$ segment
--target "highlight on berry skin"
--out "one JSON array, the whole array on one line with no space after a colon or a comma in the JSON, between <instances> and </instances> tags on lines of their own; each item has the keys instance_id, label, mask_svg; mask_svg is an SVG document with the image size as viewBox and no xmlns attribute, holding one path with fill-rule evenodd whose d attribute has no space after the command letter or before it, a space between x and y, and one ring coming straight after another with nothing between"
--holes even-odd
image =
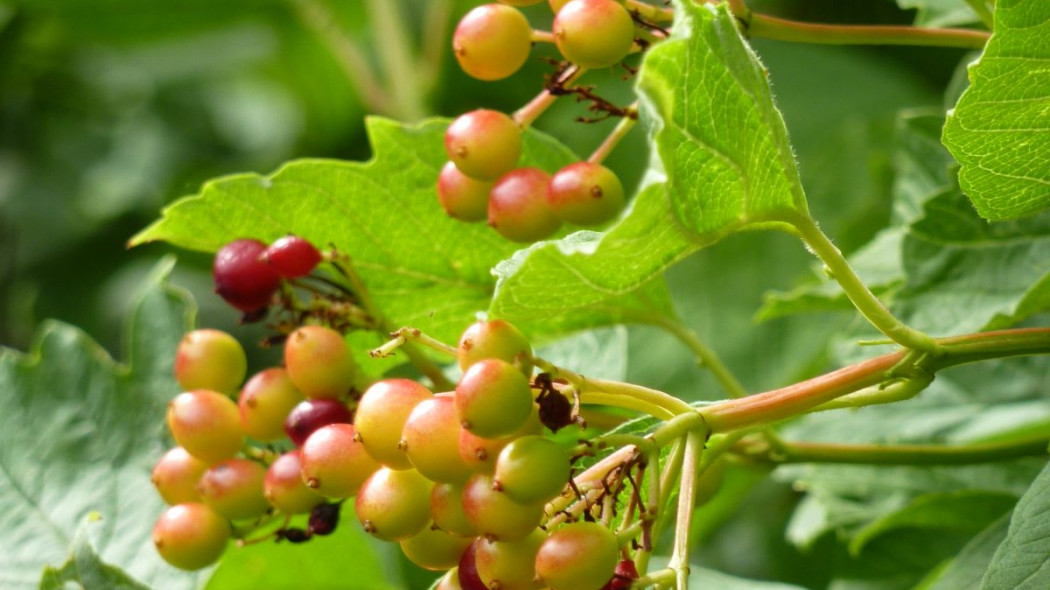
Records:
<instances>
[{"instance_id":1,"label":"highlight on berry skin","mask_svg":"<svg viewBox=\"0 0 1050 590\"><path fill-rule=\"evenodd\" d=\"M532 44L532 30L525 16L514 8L505 4L484 4L473 9L461 19L454 32L452 42L454 55L462 69L472 77L487 81L499 80L515 74L528 59Z\"/></svg>"}]
</instances>

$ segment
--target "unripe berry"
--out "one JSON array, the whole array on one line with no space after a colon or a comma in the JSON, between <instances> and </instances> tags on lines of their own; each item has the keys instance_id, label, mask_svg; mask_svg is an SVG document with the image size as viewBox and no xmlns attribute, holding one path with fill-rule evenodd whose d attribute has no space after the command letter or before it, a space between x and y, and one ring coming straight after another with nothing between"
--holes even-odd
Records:
<instances>
[{"instance_id":1,"label":"unripe berry","mask_svg":"<svg viewBox=\"0 0 1050 590\"><path fill-rule=\"evenodd\" d=\"M591 68L601 68L611 66L622 60L630 52L634 38L634 23L630 15L622 5L614 0L571 0L558 10L552 28L556 43L563 56L570 61L582 67Z\"/></svg>"},{"instance_id":2,"label":"unripe berry","mask_svg":"<svg viewBox=\"0 0 1050 590\"><path fill-rule=\"evenodd\" d=\"M518 11L511 7L498 4L487 4L477 7L466 14L457 25L452 41L455 56L461 67L466 73L475 78L490 81L505 78L515 73L528 59L532 43L532 30L526 18Z\"/></svg>"},{"instance_id":3,"label":"unripe berry","mask_svg":"<svg viewBox=\"0 0 1050 590\"><path fill-rule=\"evenodd\" d=\"M451 534L463 537L477 537L477 532L466 516L463 510L462 499L463 486L459 484L438 483L432 488L430 505L432 518L436 526Z\"/></svg>"},{"instance_id":4,"label":"unripe berry","mask_svg":"<svg viewBox=\"0 0 1050 590\"><path fill-rule=\"evenodd\" d=\"M544 0L499 0L501 4L506 4L512 6L522 7L537 4Z\"/></svg>"},{"instance_id":5,"label":"unripe berry","mask_svg":"<svg viewBox=\"0 0 1050 590\"><path fill-rule=\"evenodd\" d=\"M464 114L455 119L447 128L444 141L447 155L459 171L472 178L484 181L492 181L514 168L519 160L522 148L521 129L509 116L501 112L487 109L479 109Z\"/></svg>"},{"instance_id":6,"label":"unripe berry","mask_svg":"<svg viewBox=\"0 0 1050 590\"><path fill-rule=\"evenodd\" d=\"M568 482L571 469L570 461L571 453L565 448L552 441L541 436L525 436L512 442L502 450L497 461L494 477L495 484L513 500L520 503L545 502L558 495Z\"/></svg>"},{"instance_id":7,"label":"unripe berry","mask_svg":"<svg viewBox=\"0 0 1050 590\"><path fill-rule=\"evenodd\" d=\"M201 477L208 468L207 463L193 456L181 447L176 447L167 451L156 464L151 475L151 480L165 502L170 505L201 501L196 487Z\"/></svg>"},{"instance_id":8,"label":"unripe berry","mask_svg":"<svg viewBox=\"0 0 1050 590\"><path fill-rule=\"evenodd\" d=\"M254 375L243 387L238 402L241 426L247 435L257 440L265 442L275 441L285 436L284 423L291 411L304 399L302 394L293 384L284 369L270 368Z\"/></svg>"},{"instance_id":9,"label":"unripe berry","mask_svg":"<svg viewBox=\"0 0 1050 590\"><path fill-rule=\"evenodd\" d=\"M555 15L559 12L562 7L570 1L568 0L548 0L548 3L552 11Z\"/></svg>"},{"instance_id":10,"label":"unripe berry","mask_svg":"<svg viewBox=\"0 0 1050 590\"><path fill-rule=\"evenodd\" d=\"M257 240L241 239L229 243L217 252L213 265L213 276L215 284L215 291L232 306L246 313L256 312L268 306L271 298L280 286L280 276L270 267L259 260L266 248L265 244Z\"/></svg>"},{"instance_id":11,"label":"unripe berry","mask_svg":"<svg viewBox=\"0 0 1050 590\"><path fill-rule=\"evenodd\" d=\"M240 450L244 441L237 405L224 395L213 391L203 390L197 390L179 394L169 403L167 413L167 424L176 442L192 455L210 464L232 457Z\"/></svg>"},{"instance_id":12,"label":"unripe berry","mask_svg":"<svg viewBox=\"0 0 1050 590\"><path fill-rule=\"evenodd\" d=\"M319 326L302 326L289 335L284 347L284 362L289 377L294 385L308 398L341 398L350 392L357 376L357 370L350 347L340 333L330 328Z\"/></svg>"},{"instance_id":13,"label":"unripe berry","mask_svg":"<svg viewBox=\"0 0 1050 590\"><path fill-rule=\"evenodd\" d=\"M458 343L457 360L461 370L465 372L471 366L481 360L492 358L499 359L520 366L526 377L531 376L532 370L531 358L533 350L527 338L513 325L505 320L497 319L488 321L477 321L463 332Z\"/></svg>"},{"instance_id":14,"label":"unripe berry","mask_svg":"<svg viewBox=\"0 0 1050 590\"><path fill-rule=\"evenodd\" d=\"M246 375L247 361L244 350L238 341L225 332L211 329L200 329L188 333L180 340L175 357L175 378L184 390L205 389L227 393L235 392Z\"/></svg>"},{"instance_id":15,"label":"unripe berry","mask_svg":"<svg viewBox=\"0 0 1050 590\"><path fill-rule=\"evenodd\" d=\"M464 486L463 497L463 508L467 518L480 535L499 541L510 541L524 538L537 528L543 516L544 503L540 502L524 505L516 503L505 494L493 489L493 481L490 476L483 474L474 474Z\"/></svg>"},{"instance_id":16,"label":"unripe berry","mask_svg":"<svg viewBox=\"0 0 1050 590\"><path fill-rule=\"evenodd\" d=\"M292 235L288 235L277 240L266 249L262 255L261 260L270 266L281 276L285 278L299 278L310 274L323 259L321 253L309 242L302 238Z\"/></svg>"},{"instance_id":17,"label":"unripe berry","mask_svg":"<svg viewBox=\"0 0 1050 590\"><path fill-rule=\"evenodd\" d=\"M295 514L308 513L316 506L324 502L324 497L311 490L302 479L301 472L301 458L299 450L293 450L278 457L268 468L264 480L264 496L270 504L285 514Z\"/></svg>"},{"instance_id":18,"label":"unripe berry","mask_svg":"<svg viewBox=\"0 0 1050 590\"><path fill-rule=\"evenodd\" d=\"M454 162L448 161L439 175L437 185L437 191L440 202L447 215L461 221L472 222L486 220L489 194L494 183L487 181L477 180L466 175L459 171Z\"/></svg>"},{"instance_id":19,"label":"unripe berry","mask_svg":"<svg viewBox=\"0 0 1050 590\"><path fill-rule=\"evenodd\" d=\"M524 436L542 434L543 430L538 406L534 403L532 410L524 425L508 436L494 439L479 437L464 429L460 430L458 449L461 457L473 471L490 474L494 473L497 458L504 447L514 440Z\"/></svg>"},{"instance_id":20,"label":"unripe berry","mask_svg":"<svg viewBox=\"0 0 1050 590\"><path fill-rule=\"evenodd\" d=\"M452 569L448 570L438 583L434 590L463 590L463 588L460 584L458 567L453 567ZM483 588L482 588L482 590L488 590Z\"/></svg>"},{"instance_id":21,"label":"unripe berry","mask_svg":"<svg viewBox=\"0 0 1050 590\"><path fill-rule=\"evenodd\" d=\"M417 404L406 421L402 433L400 444L412 465L427 478L435 482L462 483L472 474L472 469L461 459L458 451L459 435L461 429L451 394L439 394Z\"/></svg>"},{"instance_id":22,"label":"unripe berry","mask_svg":"<svg viewBox=\"0 0 1050 590\"><path fill-rule=\"evenodd\" d=\"M309 488L326 497L338 499L350 497L357 493L360 487L380 466L365 450L361 443L355 440L356 430L354 424L330 424L319 429L309 436L301 449L301 474L303 480Z\"/></svg>"},{"instance_id":23,"label":"unripe berry","mask_svg":"<svg viewBox=\"0 0 1050 590\"><path fill-rule=\"evenodd\" d=\"M353 414L342 401L330 399L314 399L301 402L290 411L284 423L284 430L291 440L297 447L301 447L312 433L324 426L331 424L352 422Z\"/></svg>"},{"instance_id":24,"label":"unripe berry","mask_svg":"<svg viewBox=\"0 0 1050 590\"><path fill-rule=\"evenodd\" d=\"M536 168L522 168L508 172L498 179L490 193L488 213L488 224L504 237L509 240L521 243L529 243L550 237L559 229L561 222L548 207L546 199L547 187L550 177L546 172Z\"/></svg>"},{"instance_id":25,"label":"unripe berry","mask_svg":"<svg viewBox=\"0 0 1050 590\"><path fill-rule=\"evenodd\" d=\"M264 514L270 507L263 494L263 481L266 475L266 469L258 463L245 459L234 458L221 462L211 467L202 477L198 485L198 492L205 503L228 519L235 520L253 518Z\"/></svg>"},{"instance_id":26,"label":"unripe berry","mask_svg":"<svg viewBox=\"0 0 1050 590\"><path fill-rule=\"evenodd\" d=\"M548 206L555 215L563 221L582 226L594 226L602 224L616 217L625 205L624 192L621 182L613 172L604 166L584 161L575 163L563 168L551 178L546 196Z\"/></svg>"},{"instance_id":27,"label":"unripe berry","mask_svg":"<svg viewBox=\"0 0 1050 590\"><path fill-rule=\"evenodd\" d=\"M475 559L478 575L489 588L497 587L501 590L536 590L542 587L535 579L535 558L540 547L547 537L545 532L535 528L526 538L513 541L490 541L486 539L480 539L475 548Z\"/></svg>"},{"instance_id":28,"label":"unripe berry","mask_svg":"<svg viewBox=\"0 0 1050 590\"><path fill-rule=\"evenodd\" d=\"M536 574L543 584L555 590L600 590L613 575L620 556L619 545L615 534L598 523L581 521L566 525L553 533L542 544L536 556L535 565Z\"/></svg>"},{"instance_id":29,"label":"unripe berry","mask_svg":"<svg viewBox=\"0 0 1050 590\"><path fill-rule=\"evenodd\" d=\"M513 433L525 424L532 410L534 403L529 383L516 367L500 359L486 359L476 363L467 370L456 387L454 400L456 412L463 428L476 435L488 438L502 437Z\"/></svg>"},{"instance_id":30,"label":"unripe berry","mask_svg":"<svg viewBox=\"0 0 1050 590\"><path fill-rule=\"evenodd\" d=\"M425 569L433 571L444 571L457 565L463 553L472 543L474 539L453 536L440 529L432 527L425 527L422 531L413 536L399 542L401 548L406 557L413 563Z\"/></svg>"},{"instance_id":31,"label":"unripe berry","mask_svg":"<svg viewBox=\"0 0 1050 590\"><path fill-rule=\"evenodd\" d=\"M412 536L423 530L430 522L430 498L432 483L413 469L395 471L384 467L375 472L359 489L355 503L355 512L365 531L382 540L389 541L398 541Z\"/></svg>"},{"instance_id":32,"label":"unripe berry","mask_svg":"<svg viewBox=\"0 0 1050 590\"><path fill-rule=\"evenodd\" d=\"M400 446L401 433L408 418L417 404L433 397L433 393L423 385L408 379L388 379L377 382L367 389L359 401L355 418L355 424L364 447L371 456L384 465L393 469L409 469L412 465L408 457Z\"/></svg>"},{"instance_id":33,"label":"unripe berry","mask_svg":"<svg viewBox=\"0 0 1050 590\"><path fill-rule=\"evenodd\" d=\"M202 503L187 503L170 507L159 518L153 530L152 538L158 552L165 561L181 569L188 570L200 569L217 561L224 551L230 535L229 522L215 511Z\"/></svg>"}]
</instances>

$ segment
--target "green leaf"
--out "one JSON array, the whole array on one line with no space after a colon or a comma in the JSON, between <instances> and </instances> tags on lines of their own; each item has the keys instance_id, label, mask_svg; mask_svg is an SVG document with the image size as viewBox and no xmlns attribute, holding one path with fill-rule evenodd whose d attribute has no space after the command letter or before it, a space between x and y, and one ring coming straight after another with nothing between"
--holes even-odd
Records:
<instances>
[{"instance_id":1,"label":"green leaf","mask_svg":"<svg viewBox=\"0 0 1050 590\"><path fill-rule=\"evenodd\" d=\"M195 588L198 577L165 565L154 551L150 538L152 526L164 506L148 479L153 464L163 451L163 418L166 404L179 389L173 378L174 353L181 335L188 329L192 306L185 293L167 286L166 277L174 261L168 260L157 268L136 300L131 314L126 349L127 365L115 363L101 347L73 327L51 322L43 326L30 352L23 354L9 349L0 349L0 415L6 416L0 433L0 530L0 586L12 590L36 588L44 565L64 563L76 531L88 514L98 513L102 518L94 545L101 559L124 569L131 576L154 587L177 590Z\"/></svg>"},{"instance_id":2,"label":"green leaf","mask_svg":"<svg viewBox=\"0 0 1050 590\"><path fill-rule=\"evenodd\" d=\"M667 267L732 232L753 225L783 221L807 210L784 123L772 100L765 70L739 33L733 16L723 7L713 9L682 1L676 8L677 20L672 37L647 54L639 79L644 118L652 125L657 155L650 169L650 183L639 193L626 217L605 233L580 232L558 242L538 244L496 268L500 279L490 313L542 330L568 331L604 323L645 320L653 314L669 314L668 296L660 275Z\"/></svg>"},{"instance_id":3,"label":"green leaf","mask_svg":"<svg viewBox=\"0 0 1050 590\"><path fill-rule=\"evenodd\" d=\"M570 369L581 373L587 377L619 381L623 381L626 377L628 340L626 327L618 326L608 328L588 331L575 334L546 346L539 348L536 352L538 356L558 366Z\"/></svg>"},{"instance_id":4,"label":"green leaf","mask_svg":"<svg viewBox=\"0 0 1050 590\"><path fill-rule=\"evenodd\" d=\"M472 321L476 312L487 309L494 285L491 269L518 248L482 224L465 224L445 216L435 196L436 177L447 159L443 146L444 120L431 120L414 127L373 117L366 122L375 156L365 163L307 159L288 164L270 176L243 174L208 182L199 195L184 198L165 210L164 217L131 239L133 245L160 239L181 247L212 252L236 238L250 237L269 242L291 231L319 245L333 244L350 257L383 315L396 326L412 325L443 341L456 341L464 327ZM574 160L574 156L552 139L537 132L526 133L522 165L554 170Z\"/></svg>"},{"instance_id":5,"label":"green leaf","mask_svg":"<svg viewBox=\"0 0 1050 590\"><path fill-rule=\"evenodd\" d=\"M789 584L754 580L733 576L714 570L695 565L690 565L689 582L690 587L707 588L722 590L802 590L801 587Z\"/></svg>"},{"instance_id":6,"label":"green leaf","mask_svg":"<svg viewBox=\"0 0 1050 590\"><path fill-rule=\"evenodd\" d=\"M945 568L937 573L936 578L927 581L927 584L915 590L957 590L963 588L978 588L981 580L995 552L1006 536L1011 515L1004 515L973 538Z\"/></svg>"},{"instance_id":7,"label":"green leaf","mask_svg":"<svg viewBox=\"0 0 1050 590\"><path fill-rule=\"evenodd\" d=\"M128 574L118 568L105 564L96 552L89 538L87 528L103 526L101 522L85 522L77 532L73 542L72 551L67 561L60 568L46 567L39 585L40 590L66 590L70 584L74 587L89 589L124 590L150 590L131 578Z\"/></svg>"},{"instance_id":8,"label":"green leaf","mask_svg":"<svg viewBox=\"0 0 1050 590\"><path fill-rule=\"evenodd\" d=\"M964 0L897 0L897 4L902 8L909 9L918 9L914 23L916 26L929 27L956 27L980 22L978 17Z\"/></svg>"},{"instance_id":9,"label":"green leaf","mask_svg":"<svg viewBox=\"0 0 1050 590\"><path fill-rule=\"evenodd\" d=\"M944 143L960 163L959 184L982 216L991 220L1003 220L1031 214L1050 207L1050 169L1045 164L1045 155L1050 148L1050 70L1045 66L1050 54L1050 3L1027 0L998 0L994 14L994 33L980 58L969 70L971 84L950 113L943 132Z\"/></svg>"},{"instance_id":10,"label":"green leaf","mask_svg":"<svg viewBox=\"0 0 1050 590\"><path fill-rule=\"evenodd\" d=\"M1047 465L1025 494L1020 499L1013 513L1006 537L995 553L980 586L981 590L1035 590L1050 587L1050 489L1050 465Z\"/></svg>"}]
</instances>

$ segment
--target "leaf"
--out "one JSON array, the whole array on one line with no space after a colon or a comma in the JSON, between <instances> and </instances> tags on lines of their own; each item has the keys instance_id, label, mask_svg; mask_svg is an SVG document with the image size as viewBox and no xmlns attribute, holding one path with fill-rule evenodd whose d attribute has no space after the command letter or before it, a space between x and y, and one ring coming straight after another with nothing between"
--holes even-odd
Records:
<instances>
[{"instance_id":1,"label":"leaf","mask_svg":"<svg viewBox=\"0 0 1050 590\"><path fill-rule=\"evenodd\" d=\"M897 4L903 9L918 9L914 23L916 26L937 28L944 27L956 27L980 22L977 16L964 0L897 0Z\"/></svg>"},{"instance_id":2,"label":"leaf","mask_svg":"<svg viewBox=\"0 0 1050 590\"><path fill-rule=\"evenodd\" d=\"M174 262L169 259L157 267L138 297L130 317L126 350L127 365L116 364L101 347L73 327L52 322L43 325L29 353L0 349L0 415L6 416L0 434L0 530L0 586L12 590L36 588L44 565L64 563L75 532L87 515L97 512L102 518L95 544L100 559L124 569L131 576L154 587L176 590L194 588L198 577L165 565L154 552L150 538L152 525L164 507L148 479L153 464L163 450L162 430L165 405L179 389L173 378L174 353L181 335L187 330L193 307L184 293L167 285L166 278Z\"/></svg>"},{"instance_id":3,"label":"leaf","mask_svg":"<svg viewBox=\"0 0 1050 590\"><path fill-rule=\"evenodd\" d=\"M373 117L366 122L375 156L365 163L326 160L303 160L290 163L268 177L245 173L206 183L200 194L182 199L165 210L162 218L133 238L133 245L161 239L184 248L213 252L233 239L251 237L269 242L291 231L318 245L332 244L350 256L382 314L396 327L411 325L442 341L456 341L464 327L474 320L475 313L487 308L494 284L490 269L519 248L482 224L466 224L452 219L443 213L434 193L438 172L447 160L443 146L444 120L431 120L413 127ZM535 131L526 134L522 164L552 170L574 161L574 156L554 140Z\"/></svg>"},{"instance_id":4,"label":"leaf","mask_svg":"<svg viewBox=\"0 0 1050 590\"><path fill-rule=\"evenodd\" d=\"M567 337L537 350L538 356L558 366L571 369L588 377L619 381L623 381L626 377L628 340L626 327L618 326L609 328L587 331Z\"/></svg>"},{"instance_id":5,"label":"leaf","mask_svg":"<svg viewBox=\"0 0 1050 590\"><path fill-rule=\"evenodd\" d=\"M647 54L639 79L644 118L653 126L657 157L651 165L648 185L640 192L626 216L605 233L579 232L560 241L536 245L497 267L499 282L490 313L542 330L568 331L604 323L643 321L654 314L668 315L669 307L665 286L659 278L665 268L732 232L748 226L779 221L807 210L784 123L772 100L765 70L737 30L735 20L725 7L711 9L682 1L676 8L677 21L671 39L655 47Z\"/></svg>"},{"instance_id":6,"label":"leaf","mask_svg":"<svg viewBox=\"0 0 1050 590\"><path fill-rule=\"evenodd\" d=\"M715 570L695 565L690 565L689 583L690 587L707 588L722 590L803 590L799 586L774 582L753 580L729 575Z\"/></svg>"},{"instance_id":7,"label":"leaf","mask_svg":"<svg viewBox=\"0 0 1050 590\"><path fill-rule=\"evenodd\" d=\"M1025 494L1020 499L1013 513L1006 537L995 553L980 586L981 590L1035 590L1050 587L1050 465L1047 465Z\"/></svg>"},{"instance_id":8,"label":"leaf","mask_svg":"<svg viewBox=\"0 0 1050 590\"><path fill-rule=\"evenodd\" d=\"M1050 206L1050 169L1045 164L1045 155L1050 149L1050 51L1050 3L1025 0L999 0L994 11L994 33L979 60L969 70L971 83L949 115L943 132L943 142L960 163L959 182L963 192L972 200L981 216L991 220L1003 220L1032 214Z\"/></svg>"},{"instance_id":9,"label":"leaf","mask_svg":"<svg viewBox=\"0 0 1050 590\"><path fill-rule=\"evenodd\" d=\"M97 554L88 537L87 526L102 526L99 522L85 522L77 532L73 542L72 551L66 562L60 568L46 567L39 585L40 590L64 590L71 585L89 590L99 589L114 590L149 590L118 568L105 564Z\"/></svg>"},{"instance_id":10,"label":"leaf","mask_svg":"<svg viewBox=\"0 0 1050 590\"><path fill-rule=\"evenodd\" d=\"M973 538L943 570L939 572L936 578L917 590L957 590L963 588L978 588L981 580L995 552L1006 536L1010 517L1009 513L990 525L983 531Z\"/></svg>"}]
</instances>

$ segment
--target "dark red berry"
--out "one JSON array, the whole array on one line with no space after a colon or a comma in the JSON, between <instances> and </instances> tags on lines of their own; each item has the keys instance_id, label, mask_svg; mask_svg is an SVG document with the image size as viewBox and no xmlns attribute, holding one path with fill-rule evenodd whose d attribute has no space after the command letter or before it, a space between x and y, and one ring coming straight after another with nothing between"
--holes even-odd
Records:
<instances>
[{"instance_id":1,"label":"dark red berry","mask_svg":"<svg viewBox=\"0 0 1050 590\"><path fill-rule=\"evenodd\" d=\"M322 535L322 536L331 534L335 529L339 521L341 502L326 503L316 506L311 512L308 523L308 529L311 534Z\"/></svg>"},{"instance_id":2,"label":"dark red berry","mask_svg":"<svg viewBox=\"0 0 1050 590\"><path fill-rule=\"evenodd\" d=\"M262 260L269 265L281 276L287 278L296 278L309 275L322 260L322 255L311 243L304 239L293 235L288 235L277 240L266 249L262 256Z\"/></svg>"},{"instance_id":3,"label":"dark red berry","mask_svg":"<svg viewBox=\"0 0 1050 590\"><path fill-rule=\"evenodd\" d=\"M628 590L633 582L639 577L637 570L633 561L629 559L624 559L619 562L615 568L613 576L606 585L601 588L601 590Z\"/></svg>"},{"instance_id":4,"label":"dark red berry","mask_svg":"<svg viewBox=\"0 0 1050 590\"><path fill-rule=\"evenodd\" d=\"M476 548L479 541L476 540L466 549L462 555L458 565L458 573L460 585L463 590L488 590L487 586L481 579L478 573L476 563Z\"/></svg>"},{"instance_id":5,"label":"dark red berry","mask_svg":"<svg viewBox=\"0 0 1050 590\"><path fill-rule=\"evenodd\" d=\"M319 398L304 401L295 406L288 415L284 425L285 432L297 447L301 446L312 433L324 426L336 423L352 423L353 415L347 406L338 400Z\"/></svg>"},{"instance_id":6,"label":"dark red berry","mask_svg":"<svg viewBox=\"0 0 1050 590\"><path fill-rule=\"evenodd\" d=\"M277 541L286 540L294 544L302 543L308 541L312 535L310 532L300 528L296 528L279 529L275 534L277 538Z\"/></svg>"},{"instance_id":7,"label":"dark red berry","mask_svg":"<svg viewBox=\"0 0 1050 590\"><path fill-rule=\"evenodd\" d=\"M219 250L215 257L213 265L213 275L216 293L232 306L246 313L256 312L267 307L271 298L280 286L280 278L275 270L259 260L267 245L257 240L240 239L229 243Z\"/></svg>"}]
</instances>

